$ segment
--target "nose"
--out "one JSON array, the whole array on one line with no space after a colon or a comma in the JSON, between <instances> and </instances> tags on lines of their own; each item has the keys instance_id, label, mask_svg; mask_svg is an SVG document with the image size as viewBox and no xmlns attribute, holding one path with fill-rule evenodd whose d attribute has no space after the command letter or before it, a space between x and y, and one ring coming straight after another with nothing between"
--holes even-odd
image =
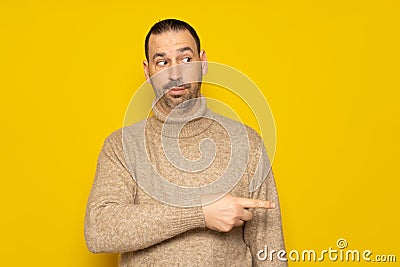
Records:
<instances>
[{"instance_id":1,"label":"nose","mask_svg":"<svg viewBox=\"0 0 400 267\"><path fill-rule=\"evenodd\" d=\"M176 64L176 65L170 67L169 70L169 79L173 81L177 81L182 80L182 72L180 64Z\"/></svg>"}]
</instances>

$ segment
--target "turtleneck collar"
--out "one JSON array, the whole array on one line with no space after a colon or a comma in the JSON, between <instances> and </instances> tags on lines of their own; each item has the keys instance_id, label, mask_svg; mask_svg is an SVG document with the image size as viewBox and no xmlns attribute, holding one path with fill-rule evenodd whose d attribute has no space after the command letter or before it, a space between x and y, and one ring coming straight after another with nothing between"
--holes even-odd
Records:
<instances>
[{"instance_id":1,"label":"turtleneck collar","mask_svg":"<svg viewBox=\"0 0 400 267\"><path fill-rule=\"evenodd\" d=\"M153 107L153 116L148 119L148 123L155 132L162 135L167 137L178 138L185 138L194 136L199 134L206 130L213 122L214 113L207 108L206 101L205 97L201 97L194 100L188 100L191 101L196 101L192 109L188 112L183 113L176 109L169 114L168 115L164 113L154 104Z\"/></svg>"}]
</instances>

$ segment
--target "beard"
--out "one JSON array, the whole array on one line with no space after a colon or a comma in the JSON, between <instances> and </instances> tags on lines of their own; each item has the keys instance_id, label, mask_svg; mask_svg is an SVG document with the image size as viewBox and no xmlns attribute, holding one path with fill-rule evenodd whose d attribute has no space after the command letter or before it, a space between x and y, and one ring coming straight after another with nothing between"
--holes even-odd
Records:
<instances>
[{"instance_id":1,"label":"beard","mask_svg":"<svg viewBox=\"0 0 400 267\"><path fill-rule=\"evenodd\" d=\"M167 111L171 111L175 109L180 109L182 112L191 108L195 102L196 101L187 101L193 99L200 97L200 91L201 83L199 82L196 82L192 83L184 84L184 90L188 90L186 94L178 95L172 95L167 92L169 91L167 91L158 99L158 103L162 106L163 109Z\"/></svg>"}]
</instances>

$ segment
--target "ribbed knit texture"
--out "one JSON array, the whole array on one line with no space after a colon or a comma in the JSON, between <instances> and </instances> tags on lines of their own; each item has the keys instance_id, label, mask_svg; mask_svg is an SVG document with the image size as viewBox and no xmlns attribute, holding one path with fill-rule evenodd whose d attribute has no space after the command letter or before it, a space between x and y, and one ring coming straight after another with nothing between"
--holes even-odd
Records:
<instances>
[{"instance_id":1,"label":"ribbed knit texture","mask_svg":"<svg viewBox=\"0 0 400 267\"><path fill-rule=\"evenodd\" d=\"M184 208L167 205L155 199L140 188L129 165L133 164L135 168L140 168L140 162L128 162L123 150L123 129L117 130L106 139L99 156L96 175L88 201L85 222L85 238L89 250L95 253L102 252L121 253L120 267L135 266L286 266L287 262L275 261L258 261L257 252L266 247L276 250L284 249L279 203L272 171L264 166L258 166L263 144L258 134L253 130L246 127L250 147L249 160L242 177L230 193L236 196L258 198L274 201L278 207L272 210L258 209L253 211L254 218L241 227L236 227L228 233L222 233L206 228L201 206ZM203 104L196 113L195 118L184 126L179 136L179 147L182 154L191 161L201 157L199 145L202 140L209 138L216 144L216 158L205 170L193 173L180 170L169 163L163 152L161 145L161 131L166 117L155 107L154 116L140 123L145 124L146 149L153 166L162 177L174 184L193 187L205 185L217 179L222 175L229 161L230 149L229 136L224 128L216 122L207 118L197 118L205 114L214 115ZM258 179L254 174L267 176L261 186L255 192L248 192L251 179ZM241 127L239 123L228 120L232 127ZM162 133L168 135L168 130Z\"/></svg>"}]
</instances>

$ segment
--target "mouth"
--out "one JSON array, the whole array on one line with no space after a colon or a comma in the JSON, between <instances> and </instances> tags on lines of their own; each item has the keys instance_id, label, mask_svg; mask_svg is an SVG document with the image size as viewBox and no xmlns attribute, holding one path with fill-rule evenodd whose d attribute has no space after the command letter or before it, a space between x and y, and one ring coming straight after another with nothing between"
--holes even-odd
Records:
<instances>
[{"instance_id":1,"label":"mouth","mask_svg":"<svg viewBox=\"0 0 400 267\"><path fill-rule=\"evenodd\" d=\"M190 88L190 84L182 84L184 85L176 86L169 88L168 93L172 95L177 96L182 95L184 93L186 89Z\"/></svg>"}]
</instances>

